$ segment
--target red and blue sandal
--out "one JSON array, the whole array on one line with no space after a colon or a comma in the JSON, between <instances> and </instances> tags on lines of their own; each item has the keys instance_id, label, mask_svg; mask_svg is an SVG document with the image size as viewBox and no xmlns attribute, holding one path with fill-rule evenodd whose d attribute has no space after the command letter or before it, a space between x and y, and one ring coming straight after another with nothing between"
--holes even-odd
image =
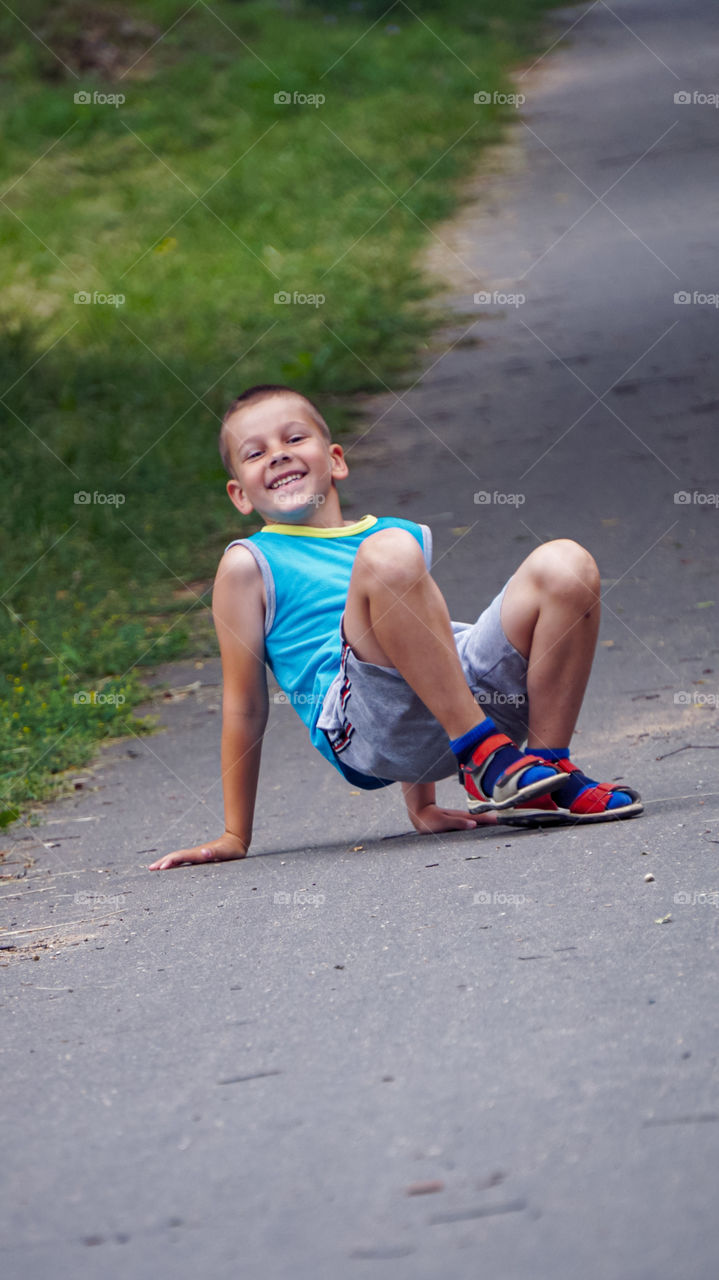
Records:
<instances>
[{"instance_id":1,"label":"red and blue sandal","mask_svg":"<svg viewBox=\"0 0 719 1280\"><path fill-rule=\"evenodd\" d=\"M496 731L480 742L467 763L459 766L459 779L466 792L468 812L473 815L490 811L500 811L515 807L517 803L548 795L562 786L568 776L564 770L530 753L525 754L508 766L496 781L490 795L483 787L483 780L489 765L497 752L513 744L505 734ZM551 774L522 786L522 779L527 771L538 766L546 770L552 770Z\"/></svg>"},{"instance_id":2,"label":"red and blue sandal","mask_svg":"<svg viewBox=\"0 0 719 1280\"><path fill-rule=\"evenodd\" d=\"M577 824L595 823L637 816L643 812L641 798L637 792L623 783L612 784L594 783L589 781L567 808L550 797L521 803L503 812L501 820L516 825L553 825L558 823ZM555 763L567 774L583 772L570 759L562 758ZM610 798L616 794L623 794L629 796L629 803L609 807Z\"/></svg>"}]
</instances>

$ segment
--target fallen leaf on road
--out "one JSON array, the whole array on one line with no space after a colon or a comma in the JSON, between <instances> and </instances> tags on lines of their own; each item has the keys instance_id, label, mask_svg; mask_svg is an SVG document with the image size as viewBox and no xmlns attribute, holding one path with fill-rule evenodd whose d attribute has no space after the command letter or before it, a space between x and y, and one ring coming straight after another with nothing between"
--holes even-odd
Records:
<instances>
[{"instance_id":1,"label":"fallen leaf on road","mask_svg":"<svg viewBox=\"0 0 719 1280\"><path fill-rule=\"evenodd\" d=\"M167 700L181 700L189 694L197 692L202 686L199 680L186 685L163 691L162 697Z\"/></svg>"}]
</instances>

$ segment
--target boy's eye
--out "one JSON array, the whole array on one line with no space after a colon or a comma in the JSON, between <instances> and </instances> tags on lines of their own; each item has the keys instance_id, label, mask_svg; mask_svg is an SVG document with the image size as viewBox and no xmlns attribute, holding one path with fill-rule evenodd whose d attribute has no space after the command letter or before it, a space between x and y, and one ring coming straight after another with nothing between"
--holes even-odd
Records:
<instances>
[{"instance_id":1,"label":"boy's eye","mask_svg":"<svg viewBox=\"0 0 719 1280\"><path fill-rule=\"evenodd\" d=\"M245 460L250 460L255 458L261 456L261 450L254 450L245 455Z\"/></svg>"}]
</instances>

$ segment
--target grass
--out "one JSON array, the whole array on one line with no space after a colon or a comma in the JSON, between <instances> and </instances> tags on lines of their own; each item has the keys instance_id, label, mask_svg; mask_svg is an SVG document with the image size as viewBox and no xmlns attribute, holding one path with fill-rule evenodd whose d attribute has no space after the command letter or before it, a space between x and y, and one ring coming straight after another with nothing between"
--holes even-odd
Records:
<instances>
[{"instance_id":1,"label":"grass","mask_svg":"<svg viewBox=\"0 0 719 1280\"><path fill-rule=\"evenodd\" d=\"M45 794L62 771L86 761L97 739L142 727L134 719L144 665L186 652L208 597L183 585L211 577L222 547L243 525L227 501L216 446L218 420L228 400L253 381L287 381L318 400L337 429L347 423L353 394L403 384L437 321L431 284L415 266L432 224L450 214L481 146L496 139L512 108L474 105L476 90L508 90L508 70L535 47L545 0L479 0L475 3L351 4L188 3L171 0L111 4L26 0L21 22L0 9L2 99L0 369L4 423L0 445L0 492L4 513L0 626L4 680L0 688L0 815ZM277 293L325 296L322 304L275 302ZM322 103L276 101L277 93L325 96ZM74 101L77 95L124 95L124 103Z\"/></svg>"}]
</instances>

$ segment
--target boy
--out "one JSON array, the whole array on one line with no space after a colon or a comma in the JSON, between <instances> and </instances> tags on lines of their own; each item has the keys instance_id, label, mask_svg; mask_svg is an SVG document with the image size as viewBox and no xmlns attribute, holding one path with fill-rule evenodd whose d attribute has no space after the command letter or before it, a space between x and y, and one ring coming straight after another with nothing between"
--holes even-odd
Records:
<instances>
[{"instance_id":1,"label":"boy","mask_svg":"<svg viewBox=\"0 0 719 1280\"><path fill-rule=\"evenodd\" d=\"M262 742L268 714L266 661L307 726L314 746L354 785L368 789L401 780L410 819L417 831L434 832L471 828L482 822L586 822L633 816L643 810L638 794L629 788L594 783L569 760L569 745L591 668L599 622L599 575L593 558L569 539L545 543L530 554L474 625L451 623L443 597L430 575L431 535L427 528L399 518L343 521L336 485L349 473L341 446L333 442L323 417L306 397L282 385L251 387L232 402L222 422L219 448L230 477L226 487L231 501L245 516L256 510L266 524L258 533L230 544L221 560L214 588L213 611L223 666L222 768L226 830L217 840L159 858L149 869L246 857L250 842ZM435 782L459 770L469 812L438 807ZM481 711L490 702L492 719Z\"/></svg>"}]
</instances>

